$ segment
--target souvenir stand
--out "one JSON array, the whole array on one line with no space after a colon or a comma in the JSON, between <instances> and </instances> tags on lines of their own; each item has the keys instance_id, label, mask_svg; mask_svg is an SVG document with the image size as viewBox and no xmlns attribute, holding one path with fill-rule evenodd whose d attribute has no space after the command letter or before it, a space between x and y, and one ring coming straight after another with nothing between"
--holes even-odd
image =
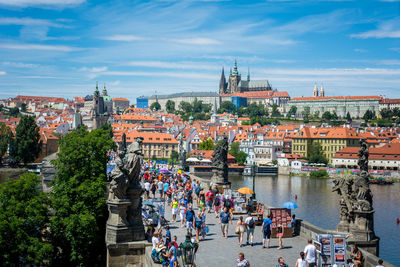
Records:
<instances>
[{"instance_id":1,"label":"souvenir stand","mask_svg":"<svg viewBox=\"0 0 400 267\"><path fill-rule=\"evenodd\" d=\"M247 214L247 202L246 195L240 193L233 189L229 189L228 188L224 189L224 197L228 195L232 200L234 205L234 209L233 214Z\"/></svg>"},{"instance_id":2,"label":"souvenir stand","mask_svg":"<svg viewBox=\"0 0 400 267\"><path fill-rule=\"evenodd\" d=\"M283 229L283 238L288 238L292 237L292 231L293 233L291 222L291 211L290 209L282 208L271 208L270 207L269 212L272 216L271 232L271 236L274 238L278 237L277 236L277 227L280 223L281 224Z\"/></svg>"},{"instance_id":3,"label":"souvenir stand","mask_svg":"<svg viewBox=\"0 0 400 267\"><path fill-rule=\"evenodd\" d=\"M346 267L346 240L344 235L321 234L317 236L317 240L314 240L314 245L317 251L318 265L320 267L330 267L334 265L338 267Z\"/></svg>"}]
</instances>

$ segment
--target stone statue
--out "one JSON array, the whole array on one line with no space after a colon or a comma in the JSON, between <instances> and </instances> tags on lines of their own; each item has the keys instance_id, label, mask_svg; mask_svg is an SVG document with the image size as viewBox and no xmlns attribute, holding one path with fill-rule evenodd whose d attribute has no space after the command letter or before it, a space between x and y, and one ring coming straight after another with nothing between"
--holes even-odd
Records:
<instances>
[{"instance_id":1,"label":"stone statue","mask_svg":"<svg viewBox=\"0 0 400 267\"><path fill-rule=\"evenodd\" d=\"M140 180L141 162L143 157L142 150L143 137L135 137L135 141L126 148L126 136L123 135L118 155L115 161L116 165L109 175L110 182L108 199L107 203L109 208L109 216L106 229L106 240L107 244L112 244L142 240L144 239L144 228L141 216L141 210L142 206L141 197L143 190L140 185Z\"/></svg>"},{"instance_id":2,"label":"stone statue","mask_svg":"<svg viewBox=\"0 0 400 267\"><path fill-rule=\"evenodd\" d=\"M178 157L180 168L187 172L188 169L187 163L186 161L186 157L187 153L184 147L183 134L181 133L179 137L179 157Z\"/></svg>"},{"instance_id":3,"label":"stone statue","mask_svg":"<svg viewBox=\"0 0 400 267\"><path fill-rule=\"evenodd\" d=\"M368 159L369 155L368 148L366 141L362 139L360 142L360 149L358 153L358 164L361 170L354 181L351 177L338 178L333 181L334 185L332 190L336 192L340 195L340 221L337 227L338 232L349 232L352 236L352 241L368 241L379 242L379 238L376 237L374 233L373 215L374 211L372 207L373 197L369 185ZM376 252L376 250L372 249L372 253ZM375 246L376 242L372 245Z\"/></svg>"},{"instance_id":4,"label":"stone statue","mask_svg":"<svg viewBox=\"0 0 400 267\"><path fill-rule=\"evenodd\" d=\"M228 182L228 163L227 159L228 149L228 137L224 134L221 144L217 145L212 155L212 161L213 173L212 180L218 184L227 184Z\"/></svg>"}]
</instances>

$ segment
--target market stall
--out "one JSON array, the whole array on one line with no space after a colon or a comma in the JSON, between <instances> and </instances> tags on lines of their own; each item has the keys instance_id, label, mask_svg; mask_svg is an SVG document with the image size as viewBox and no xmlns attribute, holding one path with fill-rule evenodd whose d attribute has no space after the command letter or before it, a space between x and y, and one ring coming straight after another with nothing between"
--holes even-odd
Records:
<instances>
[{"instance_id":1,"label":"market stall","mask_svg":"<svg viewBox=\"0 0 400 267\"><path fill-rule=\"evenodd\" d=\"M280 223L281 224L283 229L283 238L288 238L292 237L293 232L291 219L291 211L290 209L282 208L270 208L269 211L272 216L271 232L271 236L274 238L278 237L277 236L277 227Z\"/></svg>"}]
</instances>

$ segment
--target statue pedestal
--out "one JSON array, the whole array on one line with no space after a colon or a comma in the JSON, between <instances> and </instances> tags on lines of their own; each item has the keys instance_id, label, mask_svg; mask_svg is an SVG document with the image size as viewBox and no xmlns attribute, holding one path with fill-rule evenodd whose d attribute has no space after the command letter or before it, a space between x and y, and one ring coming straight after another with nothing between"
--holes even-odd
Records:
<instances>
[{"instance_id":1,"label":"statue pedestal","mask_svg":"<svg viewBox=\"0 0 400 267\"><path fill-rule=\"evenodd\" d=\"M127 266L138 267L142 267L149 266L149 263L153 263L151 261L149 262L150 255L146 255L146 247L152 246L152 244L145 241L137 241L133 242L130 242L114 244L107 244L107 267L123 267Z\"/></svg>"},{"instance_id":2,"label":"statue pedestal","mask_svg":"<svg viewBox=\"0 0 400 267\"><path fill-rule=\"evenodd\" d=\"M379 237L376 236L374 232L374 222L373 218L374 210L370 211L354 211L355 220L350 224L349 231L351 234L349 240L349 244L357 244L360 248L364 249L374 255L379 256Z\"/></svg>"},{"instance_id":3,"label":"statue pedestal","mask_svg":"<svg viewBox=\"0 0 400 267\"><path fill-rule=\"evenodd\" d=\"M113 244L122 242L126 242L133 241L133 237L127 219L127 212L128 208L131 203L128 199L122 199L118 200L106 201L109 209L109 217L107 221L106 228L106 244Z\"/></svg>"},{"instance_id":4,"label":"statue pedestal","mask_svg":"<svg viewBox=\"0 0 400 267\"><path fill-rule=\"evenodd\" d=\"M339 232L346 233L350 232L350 224L346 221L340 221L338 225L337 224L337 229L335 229Z\"/></svg>"}]
</instances>

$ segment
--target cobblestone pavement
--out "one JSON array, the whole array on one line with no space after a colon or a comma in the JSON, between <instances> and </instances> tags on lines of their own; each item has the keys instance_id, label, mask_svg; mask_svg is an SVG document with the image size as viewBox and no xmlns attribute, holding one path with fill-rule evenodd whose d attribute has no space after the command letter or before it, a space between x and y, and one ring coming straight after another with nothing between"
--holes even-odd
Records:
<instances>
[{"instance_id":1,"label":"cobblestone pavement","mask_svg":"<svg viewBox=\"0 0 400 267\"><path fill-rule=\"evenodd\" d=\"M299 254L304 248L307 242L298 236L291 238L287 238L283 239L284 250L277 250L278 242L276 238L271 239L270 249L262 249L262 239L261 226L256 226L253 247L244 245L243 247L239 248L237 235L234 233L235 229L236 223L240 215L234 215L233 225L229 225L229 230L228 239L223 238L218 220L213 213L208 213L206 220L210 230L204 241L200 240L199 248L196 257L196 261L197 267L231 267L236 266L236 260L239 252L243 252L250 263L252 267L276 267L278 257L283 257L285 261L290 267L294 266ZM170 222L170 228L172 236L177 235L179 244L184 241L186 233L186 228L180 228L179 214L177 223L171 223L172 216L170 208L166 206L165 218ZM196 215L199 210L195 208Z\"/></svg>"}]
</instances>

